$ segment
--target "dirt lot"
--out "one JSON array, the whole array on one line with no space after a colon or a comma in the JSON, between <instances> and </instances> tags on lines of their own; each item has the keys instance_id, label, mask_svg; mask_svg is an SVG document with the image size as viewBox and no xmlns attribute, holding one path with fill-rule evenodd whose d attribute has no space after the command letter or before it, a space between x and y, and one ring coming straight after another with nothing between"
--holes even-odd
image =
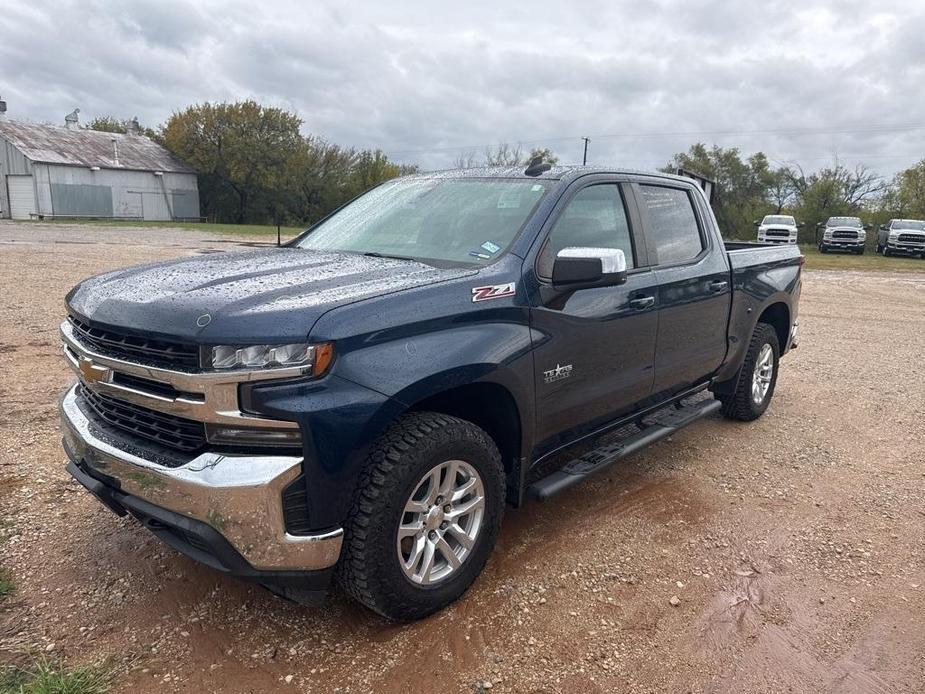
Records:
<instances>
[{"instance_id":1,"label":"dirt lot","mask_svg":"<svg viewBox=\"0 0 925 694\"><path fill-rule=\"evenodd\" d=\"M0 564L10 571L18 592L0 604L0 662L20 659L25 651L78 664L106 659L117 668L116 691L256 691L359 692L507 691L526 692L922 692L925 680L925 274L807 273L801 309L802 347L784 360L774 404L762 420L745 426L714 418L689 428L551 502L508 511L496 551L481 579L457 605L421 623L393 626L336 594L325 608L311 610L280 601L260 588L230 580L173 552L140 528L104 509L65 474L57 430L56 398L71 378L61 358L57 333L66 291L84 276L132 263L230 247L222 238L193 232L6 224L0 224L0 402L0 507L3 519Z\"/></svg>"}]
</instances>

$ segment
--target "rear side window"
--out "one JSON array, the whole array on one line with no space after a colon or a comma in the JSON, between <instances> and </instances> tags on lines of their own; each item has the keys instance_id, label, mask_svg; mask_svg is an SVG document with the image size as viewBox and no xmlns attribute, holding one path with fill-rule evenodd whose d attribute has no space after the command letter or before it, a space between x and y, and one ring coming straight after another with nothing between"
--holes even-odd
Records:
<instances>
[{"instance_id":1,"label":"rear side window","mask_svg":"<svg viewBox=\"0 0 925 694\"><path fill-rule=\"evenodd\" d=\"M635 267L634 256L629 227L621 190L617 184L596 184L580 190L568 203L553 227L538 260L537 271L540 277L551 278L555 258L559 251L567 247L588 247L621 249L625 254L627 269Z\"/></svg>"},{"instance_id":2,"label":"rear side window","mask_svg":"<svg viewBox=\"0 0 925 694\"><path fill-rule=\"evenodd\" d=\"M656 249L658 261L660 265L682 262L693 259L700 254L704 247L697 220L689 193L680 189L648 185L640 185L643 203L649 220L651 237Z\"/></svg>"}]
</instances>

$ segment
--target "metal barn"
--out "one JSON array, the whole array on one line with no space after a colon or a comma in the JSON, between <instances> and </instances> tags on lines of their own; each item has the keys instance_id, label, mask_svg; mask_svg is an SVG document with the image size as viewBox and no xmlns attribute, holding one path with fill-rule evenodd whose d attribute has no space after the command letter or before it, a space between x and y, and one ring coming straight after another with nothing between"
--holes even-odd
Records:
<instances>
[{"instance_id":1,"label":"metal barn","mask_svg":"<svg viewBox=\"0 0 925 694\"><path fill-rule=\"evenodd\" d=\"M198 186L196 172L155 142L135 131L129 134L116 134L83 129L78 125L76 111L67 117L65 127L4 120L0 112L0 217L18 219L55 218L104 218L165 221L200 218Z\"/></svg>"}]
</instances>

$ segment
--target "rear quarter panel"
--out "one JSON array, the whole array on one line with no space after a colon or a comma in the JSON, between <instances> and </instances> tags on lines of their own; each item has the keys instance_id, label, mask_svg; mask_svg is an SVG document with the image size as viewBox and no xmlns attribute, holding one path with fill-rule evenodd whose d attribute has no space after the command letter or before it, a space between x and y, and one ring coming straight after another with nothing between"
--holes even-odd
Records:
<instances>
[{"instance_id":1,"label":"rear quarter panel","mask_svg":"<svg viewBox=\"0 0 925 694\"><path fill-rule=\"evenodd\" d=\"M733 296L729 327L729 352L726 363L717 375L717 380L722 381L732 378L738 370L744 358L752 332L764 310L775 303L782 303L788 308L791 324L796 320L801 283L802 258L798 247L790 245L769 245L738 243L726 244L730 261ZM789 345L782 345L782 350L786 350Z\"/></svg>"}]
</instances>

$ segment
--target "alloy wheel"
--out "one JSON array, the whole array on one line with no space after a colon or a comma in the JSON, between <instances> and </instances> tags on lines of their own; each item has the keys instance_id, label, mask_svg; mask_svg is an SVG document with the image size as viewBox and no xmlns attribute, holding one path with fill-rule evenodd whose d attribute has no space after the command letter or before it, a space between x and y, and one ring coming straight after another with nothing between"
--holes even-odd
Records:
<instances>
[{"instance_id":1,"label":"alloy wheel","mask_svg":"<svg viewBox=\"0 0 925 694\"><path fill-rule=\"evenodd\" d=\"M442 582L455 573L467 559L478 538L485 509L485 492L482 478L473 466L463 460L451 460L436 465L423 476L415 486L405 506L397 533L397 554L402 569L406 577L415 584L430 585Z\"/></svg>"}]
</instances>

